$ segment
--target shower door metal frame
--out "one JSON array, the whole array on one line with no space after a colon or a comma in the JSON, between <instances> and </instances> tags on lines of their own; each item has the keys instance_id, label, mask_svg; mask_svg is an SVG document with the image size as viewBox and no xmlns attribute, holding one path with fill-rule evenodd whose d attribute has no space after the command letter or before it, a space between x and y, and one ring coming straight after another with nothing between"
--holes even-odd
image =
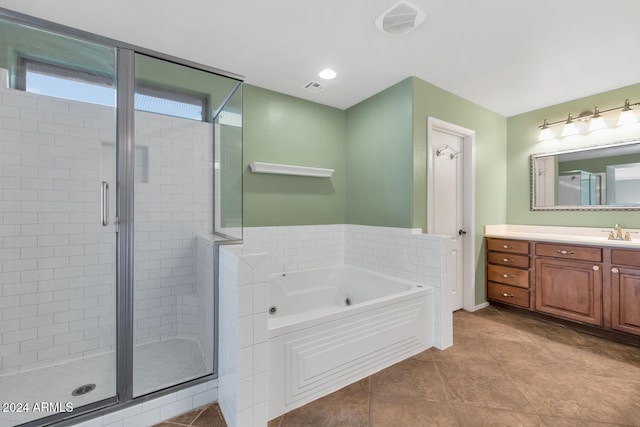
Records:
<instances>
[{"instance_id":1,"label":"shower door metal frame","mask_svg":"<svg viewBox=\"0 0 640 427\"><path fill-rule=\"evenodd\" d=\"M119 401L129 401L133 399L133 338L134 286L134 167L135 163L134 132L135 52L129 49L117 48L117 61L116 146L116 175L117 179L116 220L117 242L116 329L116 390Z\"/></svg>"},{"instance_id":2,"label":"shower door metal frame","mask_svg":"<svg viewBox=\"0 0 640 427\"><path fill-rule=\"evenodd\" d=\"M217 322L214 326L215 345L213 373L205 376L172 386L139 397L133 398L133 311L134 267L133 263L134 235L133 223L134 217L134 126L135 54L141 54L236 80L236 84L225 102L233 95L244 80L243 76L133 45L6 9L0 7L0 19L63 35L116 49L116 193L116 217L113 221L116 237L117 256L116 265L116 392L115 396L82 406L80 414L59 413L22 424L18 427L37 427L53 425L57 427L69 426L85 421L187 388L216 379L218 375L217 366L218 357ZM219 292L214 287L214 320L218 318L217 300ZM214 253L218 253L218 244L236 244L242 241L229 241L228 243L216 242ZM216 270L215 274L216 284L218 275Z\"/></svg>"}]
</instances>

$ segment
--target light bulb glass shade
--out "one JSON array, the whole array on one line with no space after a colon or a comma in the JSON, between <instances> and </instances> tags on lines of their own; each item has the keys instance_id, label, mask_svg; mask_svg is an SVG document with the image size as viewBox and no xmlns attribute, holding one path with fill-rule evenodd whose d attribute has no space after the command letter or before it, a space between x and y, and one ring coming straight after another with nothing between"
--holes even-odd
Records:
<instances>
[{"instance_id":1,"label":"light bulb glass shade","mask_svg":"<svg viewBox=\"0 0 640 427\"><path fill-rule=\"evenodd\" d=\"M618 122L617 121L617 126L622 126L630 124L637 123L638 122L638 118L633 110L629 109L630 110L625 110L621 111Z\"/></svg>"},{"instance_id":2,"label":"light bulb glass shade","mask_svg":"<svg viewBox=\"0 0 640 427\"><path fill-rule=\"evenodd\" d=\"M575 135L579 134L579 130L575 123L571 122L567 122L564 126L561 135L563 137Z\"/></svg>"},{"instance_id":3,"label":"light bulb glass shade","mask_svg":"<svg viewBox=\"0 0 640 427\"><path fill-rule=\"evenodd\" d=\"M549 140L554 138L554 135L550 128L546 127L543 127L540 132L539 136L538 141L542 141Z\"/></svg>"},{"instance_id":4,"label":"light bulb glass shade","mask_svg":"<svg viewBox=\"0 0 640 427\"><path fill-rule=\"evenodd\" d=\"M590 119L588 129L589 133L590 132L602 129L609 127L601 116L595 116Z\"/></svg>"}]
</instances>

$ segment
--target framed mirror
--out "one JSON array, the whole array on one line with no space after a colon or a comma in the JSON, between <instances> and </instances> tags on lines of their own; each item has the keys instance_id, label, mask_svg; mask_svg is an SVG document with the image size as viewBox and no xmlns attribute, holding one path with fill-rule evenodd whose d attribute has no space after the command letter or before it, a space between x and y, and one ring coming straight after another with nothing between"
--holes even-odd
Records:
<instances>
[{"instance_id":1,"label":"framed mirror","mask_svg":"<svg viewBox=\"0 0 640 427\"><path fill-rule=\"evenodd\" d=\"M640 210L640 139L613 144L561 151L550 153L532 154L530 158L530 190L531 210Z\"/></svg>"}]
</instances>

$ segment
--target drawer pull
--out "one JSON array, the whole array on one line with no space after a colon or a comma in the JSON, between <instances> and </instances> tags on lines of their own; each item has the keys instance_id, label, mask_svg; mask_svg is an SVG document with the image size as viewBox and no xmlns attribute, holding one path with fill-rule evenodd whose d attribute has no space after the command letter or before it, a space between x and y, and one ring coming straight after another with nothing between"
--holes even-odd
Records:
<instances>
[{"instance_id":1,"label":"drawer pull","mask_svg":"<svg viewBox=\"0 0 640 427\"><path fill-rule=\"evenodd\" d=\"M618 268L612 268L611 271L614 274L618 274L619 272Z\"/></svg>"},{"instance_id":2,"label":"drawer pull","mask_svg":"<svg viewBox=\"0 0 640 427\"><path fill-rule=\"evenodd\" d=\"M504 258L502 258L502 262L514 262L514 259Z\"/></svg>"},{"instance_id":3,"label":"drawer pull","mask_svg":"<svg viewBox=\"0 0 640 427\"><path fill-rule=\"evenodd\" d=\"M502 248L505 249L513 249L513 247L508 245L502 245Z\"/></svg>"},{"instance_id":4,"label":"drawer pull","mask_svg":"<svg viewBox=\"0 0 640 427\"><path fill-rule=\"evenodd\" d=\"M514 275L502 274L502 277L505 278L512 278L516 277Z\"/></svg>"},{"instance_id":5,"label":"drawer pull","mask_svg":"<svg viewBox=\"0 0 640 427\"><path fill-rule=\"evenodd\" d=\"M565 255L570 254L568 255L573 255L574 253L574 251L560 250L556 251L560 254Z\"/></svg>"},{"instance_id":6,"label":"drawer pull","mask_svg":"<svg viewBox=\"0 0 640 427\"><path fill-rule=\"evenodd\" d=\"M593 266L593 270L595 271L599 271L600 269L600 267L598 266Z\"/></svg>"},{"instance_id":7,"label":"drawer pull","mask_svg":"<svg viewBox=\"0 0 640 427\"><path fill-rule=\"evenodd\" d=\"M505 292L501 292L501 295L504 297L515 297L513 296L515 295L511 294Z\"/></svg>"}]
</instances>

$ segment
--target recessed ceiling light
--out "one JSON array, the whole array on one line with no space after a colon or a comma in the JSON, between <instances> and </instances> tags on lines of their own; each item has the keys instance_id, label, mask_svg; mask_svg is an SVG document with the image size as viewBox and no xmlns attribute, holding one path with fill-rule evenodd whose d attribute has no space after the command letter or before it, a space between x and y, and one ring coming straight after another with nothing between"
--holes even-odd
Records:
<instances>
[{"instance_id":1,"label":"recessed ceiling light","mask_svg":"<svg viewBox=\"0 0 640 427\"><path fill-rule=\"evenodd\" d=\"M330 69L324 69L318 74L320 78L328 80L335 78L337 74L336 73L334 70Z\"/></svg>"}]
</instances>

